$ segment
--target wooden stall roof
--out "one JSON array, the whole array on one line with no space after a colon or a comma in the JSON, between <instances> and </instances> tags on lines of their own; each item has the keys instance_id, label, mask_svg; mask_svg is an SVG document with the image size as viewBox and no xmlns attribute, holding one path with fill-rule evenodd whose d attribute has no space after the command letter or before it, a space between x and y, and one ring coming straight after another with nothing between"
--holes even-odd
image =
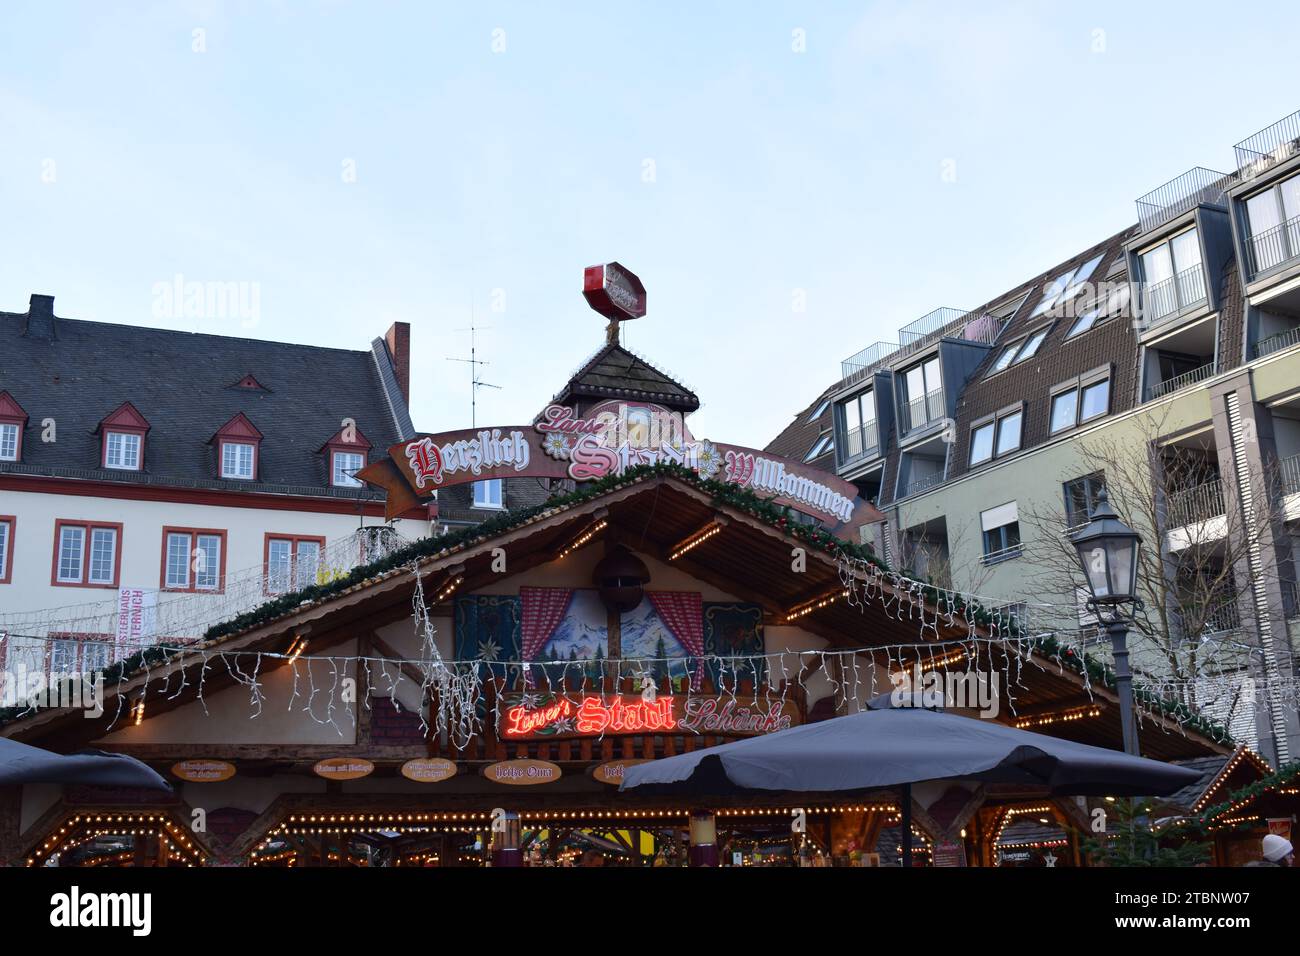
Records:
<instances>
[{"instance_id":1,"label":"wooden stall roof","mask_svg":"<svg viewBox=\"0 0 1300 956\"><path fill-rule=\"evenodd\" d=\"M634 478L590 499L542 512L500 532L484 536L376 576L316 602L304 604L278 618L197 645L164 667L185 670L189 685L177 694L150 698L150 716L195 698L203 651L285 651L296 636L310 638L312 654L409 616L417 577L429 601L454 579L463 578L455 593L462 594L501 580L492 569L494 548L507 548L511 575L560 559L560 552L600 519L625 546L671 564L701 581L763 607L767 624L781 624L791 610L844 587L836 559L739 508L714 501L707 491L669 475L656 474ZM1017 661L1021 684L1013 688L1018 714L1032 716L1089 704L1099 707L1100 716L1033 727L1039 732L1118 749L1121 738L1116 695L1108 688L1087 685L1081 675L1036 652ZM798 618L796 625L825 639L831 648L854 648L884 664L881 646L919 643L924 639L917 621L904 605L891 609L880 599L855 606L840 600ZM102 736L117 708L116 695L137 693L147 678L143 672L106 685L106 714L100 720L86 719L81 711L43 710L0 727L1 734L61 750ZM1171 720L1146 715L1140 731L1143 754L1167 761L1227 752L1231 749ZM925 636L949 641L968 636L967 626L942 625ZM720 530L687 553L672 558L679 545L713 525ZM808 564L802 573L791 572L793 548L805 548ZM209 693L234 679L207 674ZM1018 717L1003 706L999 719L1014 724ZM150 676L156 682L162 669L155 665ZM282 663L267 660L262 669Z\"/></svg>"}]
</instances>

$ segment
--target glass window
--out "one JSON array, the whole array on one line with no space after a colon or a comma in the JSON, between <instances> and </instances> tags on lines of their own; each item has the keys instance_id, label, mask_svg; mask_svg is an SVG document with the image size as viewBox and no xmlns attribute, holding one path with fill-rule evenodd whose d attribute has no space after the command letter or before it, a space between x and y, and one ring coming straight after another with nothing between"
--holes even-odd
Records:
<instances>
[{"instance_id":1,"label":"glass window","mask_svg":"<svg viewBox=\"0 0 1300 956\"><path fill-rule=\"evenodd\" d=\"M195 561L195 588L199 590L217 590L220 585L221 549L222 539L220 535L210 534L199 534L197 538Z\"/></svg>"},{"instance_id":2,"label":"glass window","mask_svg":"<svg viewBox=\"0 0 1300 956\"><path fill-rule=\"evenodd\" d=\"M114 581L115 557L117 533L113 528L92 528L89 570L89 582L96 584L110 584Z\"/></svg>"},{"instance_id":3,"label":"glass window","mask_svg":"<svg viewBox=\"0 0 1300 956\"><path fill-rule=\"evenodd\" d=\"M139 470L140 464L139 456L141 436L137 434L132 434L116 432L109 432L106 437L106 454L105 463L107 468L123 470Z\"/></svg>"},{"instance_id":4,"label":"glass window","mask_svg":"<svg viewBox=\"0 0 1300 956\"><path fill-rule=\"evenodd\" d=\"M1031 314L1031 318L1041 315L1053 307L1060 298L1064 290L1069 287L1075 274L1075 269L1070 271L1058 277L1046 288L1044 295Z\"/></svg>"},{"instance_id":5,"label":"glass window","mask_svg":"<svg viewBox=\"0 0 1300 956\"><path fill-rule=\"evenodd\" d=\"M817 439L804 460L806 463L813 460L832 448L830 434L821 436Z\"/></svg>"},{"instance_id":6,"label":"glass window","mask_svg":"<svg viewBox=\"0 0 1300 956\"><path fill-rule=\"evenodd\" d=\"M1014 360L1017 364L1024 361L1033 356L1037 352L1049 331L1048 329L1042 329L1032 335L1024 344Z\"/></svg>"},{"instance_id":7,"label":"glass window","mask_svg":"<svg viewBox=\"0 0 1300 956\"><path fill-rule=\"evenodd\" d=\"M1086 523L1097 504L1099 493L1104 487L1104 476L1099 472L1066 483L1064 487L1065 506L1067 525L1073 528Z\"/></svg>"},{"instance_id":8,"label":"glass window","mask_svg":"<svg viewBox=\"0 0 1300 956\"><path fill-rule=\"evenodd\" d=\"M1180 234L1171 240L1175 272L1180 273L1201 263L1201 256L1197 229L1192 229Z\"/></svg>"},{"instance_id":9,"label":"glass window","mask_svg":"<svg viewBox=\"0 0 1300 956\"><path fill-rule=\"evenodd\" d=\"M1000 456L1019 448L1021 442L1022 412L1016 412L998 420L996 454Z\"/></svg>"},{"instance_id":10,"label":"glass window","mask_svg":"<svg viewBox=\"0 0 1300 956\"><path fill-rule=\"evenodd\" d=\"M51 643L50 660L50 670L52 674L64 676L73 674L78 672L78 642L73 640L56 640Z\"/></svg>"},{"instance_id":11,"label":"glass window","mask_svg":"<svg viewBox=\"0 0 1300 956\"><path fill-rule=\"evenodd\" d=\"M189 563L190 535L183 533L169 533L167 537L167 551L165 575L166 588L188 589L189 585Z\"/></svg>"},{"instance_id":12,"label":"glass window","mask_svg":"<svg viewBox=\"0 0 1300 956\"><path fill-rule=\"evenodd\" d=\"M1007 524L986 530L983 534L984 542L984 555L989 556L1012 550L1020 545L1020 539L1018 521L1013 521Z\"/></svg>"},{"instance_id":13,"label":"glass window","mask_svg":"<svg viewBox=\"0 0 1300 956\"><path fill-rule=\"evenodd\" d=\"M4 579L9 569L9 565L8 558L9 554L11 521L0 521L0 580Z\"/></svg>"},{"instance_id":14,"label":"glass window","mask_svg":"<svg viewBox=\"0 0 1300 956\"><path fill-rule=\"evenodd\" d=\"M1250 232L1252 236L1257 236L1280 225L1280 218L1276 190L1270 189L1248 199L1246 203Z\"/></svg>"},{"instance_id":15,"label":"glass window","mask_svg":"<svg viewBox=\"0 0 1300 956\"><path fill-rule=\"evenodd\" d=\"M1103 259L1104 254L1099 254L1081 265L1075 273L1070 285L1062 295L1062 299L1068 299L1077 294L1091 276Z\"/></svg>"},{"instance_id":16,"label":"glass window","mask_svg":"<svg viewBox=\"0 0 1300 956\"><path fill-rule=\"evenodd\" d=\"M296 543L296 572L295 576L296 586L301 589L317 583L320 565L321 547L319 542L313 541L301 540Z\"/></svg>"},{"instance_id":17,"label":"glass window","mask_svg":"<svg viewBox=\"0 0 1300 956\"><path fill-rule=\"evenodd\" d=\"M1143 280L1149 285L1153 285L1173 277L1173 268L1168 244L1163 243L1141 255Z\"/></svg>"},{"instance_id":18,"label":"glass window","mask_svg":"<svg viewBox=\"0 0 1300 956\"><path fill-rule=\"evenodd\" d=\"M0 423L0 460L11 461L17 461L17 455L19 428L16 423Z\"/></svg>"},{"instance_id":19,"label":"glass window","mask_svg":"<svg viewBox=\"0 0 1300 956\"><path fill-rule=\"evenodd\" d=\"M1076 422L1078 393L1077 389L1071 389L1053 396L1051 404L1050 432L1054 433L1073 426Z\"/></svg>"},{"instance_id":20,"label":"glass window","mask_svg":"<svg viewBox=\"0 0 1300 956\"><path fill-rule=\"evenodd\" d=\"M1008 367L1014 358L1019 347L1019 343L1004 348L990 368L989 374L993 374L1001 371Z\"/></svg>"},{"instance_id":21,"label":"glass window","mask_svg":"<svg viewBox=\"0 0 1300 956\"><path fill-rule=\"evenodd\" d=\"M926 394L933 394L940 391L942 383L940 369L940 364L938 358L932 358L924 363L924 371L926 382Z\"/></svg>"},{"instance_id":22,"label":"glass window","mask_svg":"<svg viewBox=\"0 0 1300 956\"><path fill-rule=\"evenodd\" d=\"M85 529L81 527L65 527L60 528L59 555L57 581L75 583L82 581Z\"/></svg>"},{"instance_id":23,"label":"glass window","mask_svg":"<svg viewBox=\"0 0 1300 956\"><path fill-rule=\"evenodd\" d=\"M970 464L974 466L990 460L993 453L994 423L990 422L972 430Z\"/></svg>"},{"instance_id":24,"label":"glass window","mask_svg":"<svg viewBox=\"0 0 1300 956\"><path fill-rule=\"evenodd\" d=\"M1089 330L1095 323L1102 311L1102 306L1095 306L1090 309L1079 316L1071 327L1066 337L1067 339L1083 333Z\"/></svg>"},{"instance_id":25,"label":"glass window","mask_svg":"<svg viewBox=\"0 0 1300 956\"><path fill-rule=\"evenodd\" d=\"M91 674L105 669L109 665L111 657L111 646L107 641L99 640L88 640L82 644L82 673Z\"/></svg>"},{"instance_id":26,"label":"glass window","mask_svg":"<svg viewBox=\"0 0 1300 956\"><path fill-rule=\"evenodd\" d=\"M291 539L272 538L268 544L268 552L267 589L272 593L282 593L288 590L291 579L292 555L293 543Z\"/></svg>"},{"instance_id":27,"label":"glass window","mask_svg":"<svg viewBox=\"0 0 1300 956\"><path fill-rule=\"evenodd\" d=\"M1080 421L1086 421L1107 413L1109 401L1109 378L1086 386L1082 390L1081 400Z\"/></svg>"},{"instance_id":28,"label":"glass window","mask_svg":"<svg viewBox=\"0 0 1300 956\"><path fill-rule=\"evenodd\" d=\"M806 421L811 423L819 419L824 413L829 404L830 400L829 398L819 403Z\"/></svg>"},{"instance_id":29,"label":"glass window","mask_svg":"<svg viewBox=\"0 0 1300 956\"><path fill-rule=\"evenodd\" d=\"M363 454L351 452L333 452L332 485L346 487L359 487L363 486L363 481L355 476L355 472L364 467L365 461Z\"/></svg>"},{"instance_id":30,"label":"glass window","mask_svg":"<svg viewBox=\"0 0 1300 956\"><path fill-rule=\"evenodd\" d=\"M491 479L474 483L473 501L474 507L483 508L503 508L502 489L502 479Z\"/></svg>"},{"instance_id":31,"label":"glass window","mask_svg":"<svg viewBox=\"0 0 1300 956\"><path fill-rule=\"evenodd\" d=\"M222 448L221 478L252 480L254 472L254 446L250 443L224 442Z\"/></svg>"}]
</instances>

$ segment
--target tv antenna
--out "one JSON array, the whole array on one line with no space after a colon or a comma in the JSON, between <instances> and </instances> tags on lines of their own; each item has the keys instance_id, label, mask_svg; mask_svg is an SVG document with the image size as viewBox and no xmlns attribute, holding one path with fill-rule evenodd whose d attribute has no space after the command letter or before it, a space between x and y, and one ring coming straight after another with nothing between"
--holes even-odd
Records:
<instances>
[{"instance_id":1,"label":"tv antenna","mask_svg":"<svg viewBox=\"0 0 1300 956\"><path fill-rule=\"evenodd\" d=\"M476 413L477 392L481 386L500 390L502 386L480 380L478 367L490 364L487 360L477 360L476 345L476 331L492 328L476 326L472 311L471 323L469 327L453 330L459 332L469 331L471 338L471 353L469 358L457 357L447 357L447 361L454 361L468 364L471 372L471 428L477 428Z\"/></svg>"}]
</instances>

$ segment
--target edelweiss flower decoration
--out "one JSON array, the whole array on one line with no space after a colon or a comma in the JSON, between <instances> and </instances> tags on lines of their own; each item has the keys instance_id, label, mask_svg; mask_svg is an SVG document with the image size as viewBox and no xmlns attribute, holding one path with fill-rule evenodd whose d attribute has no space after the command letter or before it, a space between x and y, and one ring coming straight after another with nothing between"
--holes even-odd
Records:
<instances>
[{"instance_id":1,"label":"edelweiss flower decoration","mask_svg":"<svg viewBox=\"0 0 1300 956\"><path fill-rule=\"evenodd\" d=\"M696 470L702 478L711 479L717 474L722 465L722 457L716 446L711 442L706 440L701 442L696 462Z\"/></svg>"},{"instance_id":2,"label":"edelweiss flower decoration","mask_svg":"<svg viewBox=\"0 0 1300 956\"><path fill-rule=\"evenodd\" d=\"M563 460L570 457L571 447L568 436L551 431L543 440L544 451L553 458Z\"/></svg>"}]
</instances>

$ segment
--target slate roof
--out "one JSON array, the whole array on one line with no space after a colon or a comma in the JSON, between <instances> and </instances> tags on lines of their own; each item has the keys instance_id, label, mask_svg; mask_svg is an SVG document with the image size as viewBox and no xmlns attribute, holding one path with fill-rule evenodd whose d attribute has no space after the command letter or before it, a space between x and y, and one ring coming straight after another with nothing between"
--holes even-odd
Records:
<instances>
[{"instance_id":1,"label":"slate roof","mask_svg":"<svg viewBox=\"0 0 1300 956\"><path fill-rule=\"evenodd\" d=\"M835 390L836 386L832 386L820 394L812 403L797 413L791 423L766 446L765 450L777 455L801 462L811 451L821 435L832 428L832 408L829 402L816 418L811 417ZM835 472L835 460L832 446L810 462L830 472Z\"/></svg>"},{"instance_id":2,"label":"slate roof","mask_svg":"<svg viewBox=\"0 0 1300 956\"><path fill-rule=\"evenodd\" d=\"M383 364L392 364L380 339L372 349L355 351L71 319L55 318L53 339L26 334L28 315L0 312L0 391L8 391L29 415L19 463L0 463L0 472L218 489L371 498L372 490L330 488L325 457L317 451L350 417L372 444L371 460L401 438L393 407L410 422L401 394L387 395L382 383ZM142 473L101 469L99 422L128 400L149 422ZM220 481L213 435L240 411L265 435L260 446L259 481ZM42 420L55 420L57 442L42 442ZM261 387L238 387L250 374Z\"/></svg>"},{"instance_id":3,"label":"slate roof","mask_svg":"<svg viewBox=\"0 0 1300 956\"><path fill-rule=\"evenodd\" d=\"M646 360L618 344L606 344L587 361L555 397L555 401L562 404L584 399L608 399L625 398L651 402L685 413L699 409L700 401L695 393L651 365Z\"/></svg>"}]
</instances>

